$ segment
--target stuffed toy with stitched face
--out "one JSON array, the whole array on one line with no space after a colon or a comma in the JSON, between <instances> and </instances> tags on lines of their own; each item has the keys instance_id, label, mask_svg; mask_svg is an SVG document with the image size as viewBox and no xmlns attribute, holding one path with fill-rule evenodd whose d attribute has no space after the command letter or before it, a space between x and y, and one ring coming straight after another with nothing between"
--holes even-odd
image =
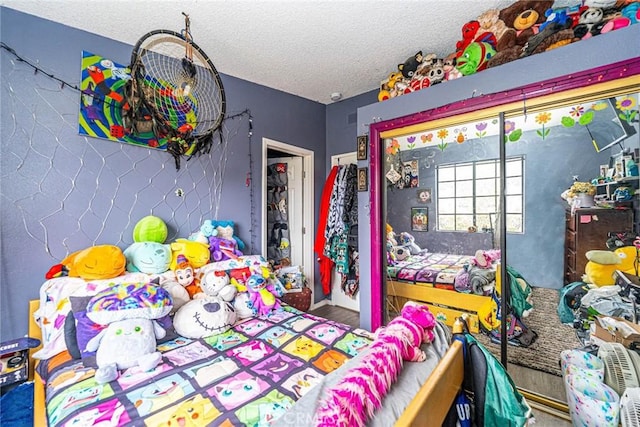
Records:
<instances>
[{"instance_id":1,"label":"stuffed toy with stitched face","mask_svg":"<svg viewBox=\"0 0 640 427\"><path fill-rule=\"evenodd\" d=\"M606 286L615 284L615 271L618 270L633 275L637 275L636 266L639 261L639 249L633 246L623 246L612 251L602 250L593 250L586 253L588 261L585 268L584 282L593 284L597 286Z\"/></svg>"},{"instance_id":2,"label":"stuffed toy with stitched face","mask_svg":"<svg viewBox=\"0 0 640 427\"><path fill-rule=\"evenodd\" d=\"M236 320L236 313L231 303L225 301L218 296L206 296L203 298L195 299L182 306L175 314L173 320L173 324L176 332L185 337L194 339L207 337L224 333L232 327Z\"/></svg>"},{"instance_id":3,"label":"stuffed toy with stitched face","mask_svg":"<svg viewBox=\"0 0 640 427\"><path fill-rule=\"evenodd\" d=\"M490 43L484 42L473 42L467 46L463 53L457 60L457 69L465 76L470 75L483 70L487 67L487 63L496 53L495 49Z\"/></svg>"},{"instance_id":4,"label":"stuffed toy with stitched face","mask_svg":"<svg viewBox=\"0 0 640 427\"><path fill-rule=\"evenodd\" d=\"M416 54L410 57L402 64L398 64L398 69L402 74L403 77L407 79L411 79L422 61L422 51L418 51Z\"/></svg>"}]
</instances>

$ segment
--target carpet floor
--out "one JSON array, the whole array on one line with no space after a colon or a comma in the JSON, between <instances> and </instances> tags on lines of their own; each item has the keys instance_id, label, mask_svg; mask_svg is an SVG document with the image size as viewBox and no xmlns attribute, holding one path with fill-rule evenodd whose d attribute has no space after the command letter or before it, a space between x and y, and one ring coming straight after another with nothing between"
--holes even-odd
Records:
<instances>
[{"instance_id":1,"label":"carpet floor","mask_svg":"<svg viewBox=\"0 0 640 427\"><path fill-rule=\"evenodd\" d=\"M558 376L562 375L560 365L560 354L562 350L580 348L582 344L576 335L575 329L568 325L562 324L557 313L557 308L559 300L559 291L554 289L540 288L532 288L532 298L534 309L522 322L538 334L537 340L528 347L519 347L512 345L507 345L507 359L510 363L549 373ZM500 344L493 344L485 334L476 334L477 339L500 360Z\"/></svg>"}]
</instances>

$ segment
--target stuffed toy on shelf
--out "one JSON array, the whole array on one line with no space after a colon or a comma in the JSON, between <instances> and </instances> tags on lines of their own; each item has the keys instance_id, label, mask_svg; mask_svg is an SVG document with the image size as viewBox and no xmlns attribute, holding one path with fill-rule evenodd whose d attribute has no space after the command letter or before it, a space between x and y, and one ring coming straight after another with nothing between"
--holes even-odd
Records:
<instances>
[{"instance_id":1,"label":"stuffed toy on shelf","mask_svg":"<svg viewBox=\"0 0 640 427\"><path fill-rule=\"evenodd\" d=\"M592 250L585 253L588 260L585 269L585 274L582 281L599 286L615 285L615 271L617 270L634 275L638 274L636 267L640 261L639 249L633 246L623 246L612 251L602 250Z\"/></svg>"}]
</instances>

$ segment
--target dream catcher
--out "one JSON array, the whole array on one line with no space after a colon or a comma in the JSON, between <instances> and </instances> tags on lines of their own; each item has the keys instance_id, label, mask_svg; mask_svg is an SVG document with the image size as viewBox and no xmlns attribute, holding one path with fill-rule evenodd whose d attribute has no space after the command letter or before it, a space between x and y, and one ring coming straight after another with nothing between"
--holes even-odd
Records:
<instances>
[{"instance_id":1,"label":"dream catcher","mask_svg":"<svg viewBox=\"0 0 640 427\"><path fill-rule=\"evenodd\" d=\"M123 110L124 126L134 134L153 132L156 139L167 139L167 149L174 158L178 170L180 166L180 157L208 153L211 148L214 132L220 131L226 108L225 94L219 74L208 57L191 38L189 16L183 13L185 17L185 29L180 33L169 30L155 30L146 34L138 41L133 50L131 60L131 79L127 87L127 99L128 107Z\"/></svg>"}]
</instances>

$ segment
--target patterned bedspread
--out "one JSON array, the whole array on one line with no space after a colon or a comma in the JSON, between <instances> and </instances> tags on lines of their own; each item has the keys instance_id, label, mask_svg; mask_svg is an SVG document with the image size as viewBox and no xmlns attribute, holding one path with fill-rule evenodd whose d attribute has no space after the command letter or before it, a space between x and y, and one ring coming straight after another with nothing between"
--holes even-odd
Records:
<instances>
[{"instance_id":1,"label":"patterned bedspread","mask_svg":"<svg viewBox=\"0 0 640 427\"><path fill-rule=\"evenodd\" d=\"M94 368L84 366L81 360L67 361L49 375L46 389L47 411L50 426L131 425L141 426L178 425L266 426L283 414L302 396L323 377L363 350L370 342L370 334L362 330L355 330L348 326L300 312L291 307L270 316L248 319L221 335L203 339L178 338L159 345L158 349L163 355L162 363L151 371L143 372L137 367L122 371L118 379L102 386L93 379Z\"/></svg>"},{"instance_id":2,"label":"patterned bedspread","mask_svg":"<svg viewBox=\"0 0 640 427\"><path fill-rule=\"evenodd\" d=\"M433 285L434 287L443 288L454 290L455 279L458 274L473 257L468 255L458 255L435 253L426 253L418 255L413 255L402 261L397 262L396 264L387 268L389 278L396 280L417 283L423 283Z\"/></svg>"}]
</instances>

